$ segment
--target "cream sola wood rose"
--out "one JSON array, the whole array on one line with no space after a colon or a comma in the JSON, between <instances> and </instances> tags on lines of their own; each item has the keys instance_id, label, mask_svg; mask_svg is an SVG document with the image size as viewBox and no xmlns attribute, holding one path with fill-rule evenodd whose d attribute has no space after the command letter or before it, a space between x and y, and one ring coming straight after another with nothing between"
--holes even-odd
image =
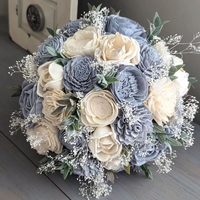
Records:
<instances>
[{"instance_id":1,"label":"cream sola wood rose","mask_svg":"<svg viewBox=\"0 0 200 200\"><path fill-rule=\"evenodd\" d=\"M82 30L80 30L76 32L73 36L68 38L65 42L63 48L64 51L63 52L66 56L70 58L80 56L93 56L94 54L95 49L99 46L99 44L101 37L96 28L91 26L90 26Z\"/></svg>"},{"instance_id":2,"label":"cream sola wood rose","mask_svg":"<svg viewBox=\"0 0 200 200\"><path fill-rule=\"evenodd\" d=\"M109 35L103 36L101 41L100 43L100 47L96 49L95 53L95 57L98 61L99 63L120 64L128 64L137 65L140 61L140 48L139 44L135 39L122 35L117 32L115 35Z\"/></svg>"},{"instance_id":3,"label":"cream sola wood rose","mask_svg":"<svg viewBox=\"0 0 200 200\"><path fill-rule=\"evenodd\" d=\"M108 125L113 123L116 118L118 114L118 108L112 93L106 90L103 90L99 91L92 91L90 92L82 99L81 104L81 120L84 125L94 127L99 127Z\"/></svg>"},{"instance_id":4,"label":"cream sola wood rose","mask_svg":"<svg viewBox=\"0 0 200 200\"><path fill-rule=\"evenodd\" d=\"M57 89L55 90L60 90L64 88L63 83L63 68L62 66L57 64L53 62L47 62L39 67L38 70L39 79L38 81L37 94L42 97L43 97L44 93L48 90L52 90Z\"/></svg>"},{"instance_id":5,"label":"cream sola wood rose","mask_svg":"<svg viewBox=\"0 0 200 200\"><path fill-rule=\"evenodd\" d=\"M163 124L168 122L170 117L172 117L175 113L175 108L177 100L177 97L179 97L179 92L178 92L176 84L173 82L168 78L164 77L155 81L151 86L149 90L149 94L146 101L146 105L150 111L151 111L155 121L159 124L157 125L163 126Z\"/></svg>"},{"instance_id":6,"label":"cream sola wood rose","mask_svg":"<svg viewBox=\"0 0 200 200\"><path fill-rule=\"evenodd\" d=\"M37 124L34 128L30 129L28 129L26 133L27 137L27 141L29 141L32 148L36 150L38 154L42 154L43 155L50 151L54 152L58 154L62 152L62 149L63 147L61 143L58 138L57 134L58 130L55 126L53 126L51 122L45 119L42 120L42 121Z\"/></svg>"},{"instance_id":7,"label":"cream sola wood rose","mask_svg":"<svg viewBox=\"0 0 200 200\"><path fill-rule=\"evenodd\" d=\"M102 127L98 127L90 137L90 139L88 145L94 157L101 161L102 162L107 162L117 157L121 154L122 149L122 145L117 139L117 137L113 129L109 126L104 126Z\"/></svg>"},{"instance_id":8,"label":"cream sola wood rose","mask_svg":"<svg viewBox=\"0 0 200 200\"><path fill-rule=\"evenodd\" d=\"M48 91L42 96L44 97L43 104L43 109L42 111L45 116L45 118L51 122L53 126L58 126L59 128L59 124L64 120L64 108L62 112L56 115L52 115L52 114L60 105L57 101L62 99L65 94L63 91L59 90L54 90L52 91Z\"/></svg>"}]
</instances>

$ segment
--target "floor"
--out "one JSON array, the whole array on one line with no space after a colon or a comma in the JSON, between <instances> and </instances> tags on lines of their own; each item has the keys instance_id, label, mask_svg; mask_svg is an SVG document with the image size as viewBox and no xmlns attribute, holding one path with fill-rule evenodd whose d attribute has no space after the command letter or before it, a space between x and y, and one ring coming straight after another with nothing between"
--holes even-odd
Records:
<instances>
[{"instance_id":1,"label":"floor","mask_svg":"<svg viewBox=\"0 0 200 200\"><path fill-rule=\"evenodd\" d=\"M0 174L0 200L68 200L66 199L78 200L85 199L79 196L78 183L75 175L69 176L65 182L60 173L44 175L35 175L39 160L43 157L37 155L35 151L30 149L29 144L25 142L25 137L19 133L14 136L10 136L8 130L10 114L15 110L18 109L18 99L10 97L12 92L6 89L9 86L20 84L22 80L20 76L16 76L10 77L8 74L8 66L13 65L16 60L20 60L27 52L23 50L11 41L10 41L8 33L8 27L6 18L0 17L0 89ZM195 124L195 145L186 151L182 148L177 148L177 152L178 158L175 159L173 169L169 174L157 174L155 165L151 167L154 175L154 180L149 180L144 177L143 173L129 175L123 172L118 174L119 178L113 186L113 192L108 197L100 198L103 200L186 200L200 200L200 126Z\"/></svg>"}]
</instances>

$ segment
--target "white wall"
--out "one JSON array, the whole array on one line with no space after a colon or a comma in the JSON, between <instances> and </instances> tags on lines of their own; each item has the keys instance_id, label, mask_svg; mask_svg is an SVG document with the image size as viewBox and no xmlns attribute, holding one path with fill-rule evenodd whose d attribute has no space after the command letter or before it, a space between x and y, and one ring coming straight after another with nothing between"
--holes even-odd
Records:
<instances>
[{"instance_id":1,"label":"white wall","mask_svg":"<svg viewBox=\"0 0 200 200\"><path fill-rule=\"evenodd\" d=\"M144 27L148 28L148 23L146 19L148 19L151 21L156 11L158 12L162 20L170 20L170 23L166 24L160 36L167 36L171 34L179 34L184 35L183 42L190 42L192 38L194 33L200 32L200 0L88 0L90 1L83 0L79 0L79 16L85 9L87 12L87 2L93 5L98 5L103 2L103 6L110 7L112 6L116 11L121 9L121 16L125 16L130 18L140 23ZM185 70L189 72L191 76L195 76L199 81L195 85L195 89L191 89L189 93L196 96L199 101L200 101L200 55L190 55L184 55L184 60L186 65ZM200 125L200 112L196 117L195 121Z\"/></svg>"},{"instance_id":2,"label":"white wall","mask_svg":"<svg viewBox=\"0 0 200 200\"><path fill-rule=\"evenodd\" d=\"M0 16L4 15L5 16L9 15L8 14L8 0L0 0Z\"/></svg>"}]
</instances>

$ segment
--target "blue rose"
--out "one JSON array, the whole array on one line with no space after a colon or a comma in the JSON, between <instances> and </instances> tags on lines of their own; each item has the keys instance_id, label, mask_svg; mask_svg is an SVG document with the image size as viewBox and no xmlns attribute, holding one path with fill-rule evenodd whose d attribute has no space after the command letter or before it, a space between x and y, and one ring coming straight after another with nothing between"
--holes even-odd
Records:
<instances>
[{"instance_id":1,"label":"blue rose","mask_svg":"<svg viewBox=\"0 0 200 200\"><path fill-rule=\"evenodd\" d=\"M90 91L94 88L94 83L96 83L96 72L92 66L91 68L91 62L93 61L92 57L84 56L80 56L71 59L64 68L64 74L63 83L66 89L75 92L81 92L86 93Z\"/></svg>"},{"instance_id":2,"label":"blue rose","mask_svg":"<svg viewBox=\"0 0 200 200\"><path fill-rule=\"evenodd\" d=\"M22 110L23 116L26 118L31 114L39 115L42 114L42 103L43 99L37 95L37 84L33 83L30 83L26 81L24 81L22 85L22 92L19 99L19 103Z\"/></svg>"},{"instance_id":3,"label":"blue rose","mask_svg":"<svg viewBox=\"0 0 200 200\"><path fill-rule=\"evenodd\" d=\"M106 30L104 31L114 34L117 32L126 36L131 37L135 39L141 44L147 39L147 36L143 27L136 22L128 18L119 16L117 15L110 15L108 18L106 26Z\"/></svg>"},{"instance_id":4,"label":"blue rose","mask_svg":"<svg viewBox=\"0 0 200 200\"><path fill-rule=\"evenodd\" d=\"M47 50L46 45L50 45L51 46L58 52L62 49L64 42L66 39L65 37L61 36L54 36L56 37L49 38L42 43L38 50L36 54L35 60L34 60L37 65L39 66L49 61L50 61L54 59L51 57L46 57L44 56L49 55L49 52Z\"/></svg>"},{"instance_id":5,"label":"blue rose","mask_svg":"<svg viewBox=\"0 0 200 200\"><path fill-rule=\"evenodd\" d=\"M147 97L148 93L148 85L147 81L145 77L137 67L126 65L127 66L123 66L119 67L118 73L116 74L116 78L120 81L112 83L110 87L112 93L115 97L116 100L120 105L124 103L128 103L130 107L138 105L144 102Z\"/></svg>"},{"instance_id":6,"label":"blue rose","mask_svg":"<svg viewBox=\"0 0 200 200\"><path fill-rule=\"evenodd\" d=\"M74 157L73 163L75 163L74 167L73 165L74 174L76 174L80 176L86 176L95 175L97 174L99 170L98 167L98 163L97 159L93 158L92 155L88 154L85 158L86 154L85 156L86 151L88 153L88 146L86 137L85 133L84 133L77 135L73 135L68 139L66 136L66 131L64 130L59 130L58 133L58 137L61 143L68 149L64 150L68 152L75 150L74 149L79 152L77 155L80 155L75 158Z\"/></svg>"},{"instance_id":7,"label":"blue rose","mask_svg":"<svg viewBox=\"0 0 200 200\"><path fill-rule=\"evenodd\" d=\"M161 73L160 68L163 62L163 61L160 55L157 50L152 47L152 46L147 44L143 44L141 47L140 52L140 62L137 67L148 77L153 78L158 78L160 74Z\"/></svg>"},{"instance_id":8,"label":"blue rose","mask_svg":"<svg viewBox=\"0 0 200 200\"><path fill-rule=\"evenodd\" d=\"M134 159L130 162L131 166L140 166L146 163L154 160L158 158L163 152L166 148L167 146L164 144L159 143L161 142L157 142L153 145L146 145L144 144L139 147L134 153Z\"/></svg>"},{"instance_id":9,"label":"blue rose","mask_svg":"<svg viewBox=\"0 0 200 200\"><path fill-rule=\"evenodd\" d=\"M131 120L135 121L134 123L128 122L123 111L121 110L119 110L119 112L118 116L113 124L114 129L118 137L118 139L121 143L125 145L129 145L133 146L135 143L136 142L142 142L146 140L147 136L147 134L152 132L153 130L153 126L152 122L153 118L151 113L148 109L143 106L138 106L133 109L132 114L133 115L129 116L133 118Z\"/></svg>"},{"instance_id":10,"label":"blue rose","mask_svg":"<svg viewBox=\"0 0 200 200\"><path fill-rule=\"evenodd\" d=\"M86 24L87 22L85 20L81 19L82 20L78 20L72 21L68 23L60 30L60 34L61 34L68 38L69 37L73 36L78 30L79 28L80 30L80 24L83 23L81 24Z\"/></svg>"},{"instance_id":11,"label":"blue rose","mask_svg":"<svg viewBox=\"0 0 200 200\"><path fill-rule=\"evenodd\" d=\"M86 141L84 135L82 134L79 135L74 137L73 135L70 139L67 138L65 129L62 130L59 130L58 133L58 137L60 141L63 145L64 146L69 150L73 150L75 147L75 149L82 148L85 144Z\"/></svg>"}]
</instances>

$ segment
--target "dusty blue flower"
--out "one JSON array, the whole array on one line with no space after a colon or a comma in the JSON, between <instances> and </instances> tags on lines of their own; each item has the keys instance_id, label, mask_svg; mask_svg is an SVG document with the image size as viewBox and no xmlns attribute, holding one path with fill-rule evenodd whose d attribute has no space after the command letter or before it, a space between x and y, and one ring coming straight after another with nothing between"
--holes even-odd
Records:
<instances>
[{"instance_id":1,"label":"dusty blue flower","mask_svg":"<svg viewBox=\"0 0 200 200\"><path fill-rule=\"evenodd\" d=\"M163 61L160 55L157 50L152 47L152 46L147 44L143 44L141 47L140 52L140 62L137 67L148 77L152 77L154 76L155 78L159 76L160 72L160 68L163 62Z\"/></svg>"},{"instance_id":2,"label":"dusty blue flower","mask_svg":"<svg viewBox=\"0 0 200 200\"><path fill-rule=\"evenodd\" d=\"M118 71L116 75L116 77L119 81L112 83L110 87L112 93L115 97L116 100L119 104L126 103L130 104L130 106L135 106L140 104L144 102L147 97L148 93L148 85L147 81L145 77L138 68L137 68L133 66L126 65L128 66L121 66Z\"/></svg>"},{"instance_id":3,"label":"dusty blue flower","mask_svg":"<svg viewBox=\"0 0 200 200\"><path fill-rule=\"evenodd\" d=\"M163 152L166 148L167 146L164 144L159 143L161 142L157 142L153 145L146 145L144 144L139 147L139 149L134 152L134 158L131 162L131 165L140 166L146 163L154 160L158 158Z\"/></svg>"},{"instance_id":4,"label":"dusty blue flower","mask_svg":"<svg viewBox=\"0 0 200 200\"><path fill-rule=\"evenodd\" d=\"M50 45L51 46L58 52L60 52L60 50L61 50L65 40L66 40L66 38L62 36L54 36L56 37L49 38L42 43L37 52L35 59L35 63L39 66L45 63L46 62L50 61L54 58L50 57L46 57L44 56L49 55L49 52L47 50L46 45Z\"/></svg>"},{"instance_id":5,"label":"dusty blue flower","mask_svg":"<svg viewBox=\"0 0 200 200\"><path fill-rule=\"evenodd\" d=\"M147 36L143 27L136 22L128 18L119 16L117 15L110 15L108 18L106 28L106 30L104 31L114 34L117 32L126 36L131 37L135 39L141 44L147 39Z\"/></svg>"},{"instance_id":6,"label":"dusty blue flower","mask_svg":"<svg viewBox=\"0 0 200 200\"><path fill-rule=\"evenodd\" d=\"M94 175L98 173L98 161L94 158L93 158L91 153L88 153L88 146L86 138L85 133L81 133L78 135L76 135L72 136L69 140L66 136L66 131L64 130L59 130L58 133L58 137L64 147L66 147L69 152L74 150L75 148L78 153L78 157L74 158L73 163L74 174L76 174L80 176L87 176ZM86 157L84 159L84 156L88 156Z\"/></svg>"},{"instance_id":7,"label":"dusty blue flower","mask_svg":"<svg viewBox=\"0 0 200 200\"><path fill-rule=\"evenodd\" d=\"M58 137L60 141L63 145L64 146L68 149L71 150L73 150L74 147L75 149L83 147L85 144L85 138L83 134L77 135L74 137L73 135L69 140L66 136L66 132L64 128L63 130L59 130L58 133Z\"/></svg>"},{"instance_id":8,"label":"dusty blue flower","mask_svg":"<svg viewBox=\"0 0 200 200\"><path fill-rule=\"evenodd\" d=\"M128 122L123 111L121 110L119 110L119 112L118 116L113 124L114 129L118 137L118 139L122 144L127 145L132 145L132 147L135 143L136 142L142 142L146 140L147 136L147 134L152 132L153 130L153 126L152 122L153 118L151 113L148 109L143 106L139 106L132 109L132 115L129 117L132 117L132 120L136 122L134 123Z\"/></svg>"},{"instance_id":9,"label":"dusty blue flower","mask_svg":"<svg viewBox=\"0 0 200 200\"><path fill-rule=\"evenodd\" d=\"M68 38L69 37L73 36L78 30L79 28L80 30L80 25L81 23L84 24L86 23L86 21L82 19L80 20L78 20L72 21L68 23L60 30L60 34L61 34Z\"/></svg>"},{"instance_id":10,"label":"dusty blue flower","mask_svg":"<svg viewBox=\"0 0 200 200\"><path fill-rule=\"evenodd\" d=\"M19 103L22 110L23 115L26 119L29 115L30 114L41 115L42 113L42 103L43 99L37 95L37 84L33 83L30 83L26 81L24 81L22 85L22 92L19 99Z\"/></svg>"},{"instance_id":11,"label":"dusty blue flower","mask_svg":"<svg viewBox=\"0 0 200 200\"><path fill-rule=\"evenodd\" d=\"M71 59L64 68L64 76L63 83L66 89L75 92L81 92L86 93L92 90L94 86L94 83L96 83L96 71L91 66L92 57L86 56L80 56Z\"/></svg>"}]
</instances>

